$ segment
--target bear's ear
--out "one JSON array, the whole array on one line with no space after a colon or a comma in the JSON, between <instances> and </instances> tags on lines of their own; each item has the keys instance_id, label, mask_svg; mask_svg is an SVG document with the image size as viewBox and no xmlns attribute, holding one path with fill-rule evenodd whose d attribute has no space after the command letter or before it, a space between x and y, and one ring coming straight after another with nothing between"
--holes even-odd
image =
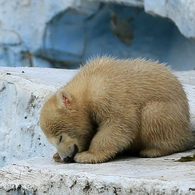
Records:
<instances>
[{"instance_id":1,"label":"bear's ear","mask_svg":"<svg viewBox=\"0 0 195 195\"><path fill-rule=\"evenodd\" d=\"M62 108L67 107L65 108L70 108L72 103L72 98L70 94L65 90L67 89L62 88L58 90L56 94L57 98L58 103L57 101L59 107Z\"/></svg>"}]
</instances>

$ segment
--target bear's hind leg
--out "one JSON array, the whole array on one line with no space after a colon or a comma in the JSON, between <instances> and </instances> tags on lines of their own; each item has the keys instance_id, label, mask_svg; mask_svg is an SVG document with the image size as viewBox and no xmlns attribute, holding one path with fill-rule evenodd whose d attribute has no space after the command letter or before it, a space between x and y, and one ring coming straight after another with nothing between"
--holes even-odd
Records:
<instances>
[{"instance_id":1,"label":"bear's hind leg","mask_svg":"<svg viewBox=\"0 0 195 195\"><path fill-rule=\"evenodd\" d=\"M140 156L143 157L150 157L148 158L163 156L170 154L170 150L163 149L157 148L159 149L155 148L151 148L153 149L145 149L140 151Z\"/></svg>"},{"instance_id":2,"label":"bear's hind leg","mask_svg":"<svg viewBox=\"0 0 195 195\"><path fill-rule=\"evenodd\" d=\"M140 155L144 157L155 157L167 155L177 152L183 151L190 148L192 144L193 140L192 132L190 131L189 124L189 118L188 105L180 105L183 103L159 102L150 102L144 107L142 111L141 124L141 128L140 132L142 141L144 146L142 151L140 151Z\"/></svg>"}]
</instances>

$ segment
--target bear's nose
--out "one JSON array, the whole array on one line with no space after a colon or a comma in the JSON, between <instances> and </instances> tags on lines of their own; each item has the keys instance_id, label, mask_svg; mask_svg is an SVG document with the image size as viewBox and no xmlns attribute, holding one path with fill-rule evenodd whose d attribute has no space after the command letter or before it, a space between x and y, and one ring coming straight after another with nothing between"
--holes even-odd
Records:
<instances>
[{"instance_id":1,"label":"bear's nose","mask_svg":"<svg viewBox=\"0 0 195 195\"><path fill-rule=\"evenodd\" d=\"M65 163L71 163L73 159L74 158L72 158L68 156L64 158L63 161Z\"/></svg>"},{"instance_id":2,"label":"bear's nose","mask_svg":"<svg viewBox=\"0 0 195 195\"><path fill-rule=\"evenodd\" d=\"M64 164L65 163L70 163L75 161L73 159L74 157L77 153L78 152L78 148L77 145L74 144L73 147L69 148L69 156L65 156L63 159Z\"/></svg>"}]
</instances>

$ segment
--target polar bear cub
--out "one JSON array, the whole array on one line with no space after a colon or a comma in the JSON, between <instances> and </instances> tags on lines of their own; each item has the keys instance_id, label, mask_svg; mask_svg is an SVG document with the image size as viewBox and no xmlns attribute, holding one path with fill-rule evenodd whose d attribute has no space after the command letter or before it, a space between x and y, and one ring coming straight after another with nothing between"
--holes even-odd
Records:
<instances>
[{"instance_id":1,"label":"polar bear cub","mask_svg":"<svg viewBox=\"0 0 195 195\"><path fill-rule=\"evenodd\" d=\"M90 60L81 68L73 79L66 85L60 89L44 103L40 116L40 126L50 143L56 147L58 152L54 156L54 160L66 163L74 161L81 163L99 163L107 161L114 157L118 153L128 150L133 152L137 152L143 157L157 157L187 150L191 148L194 142L193 136L189 126L190 119L188 101L182 86L178 80L167 67L152 61L147 61L142 59L128 60L120 60L108 57L102 57Z\"/></svg>"}]
</instances>

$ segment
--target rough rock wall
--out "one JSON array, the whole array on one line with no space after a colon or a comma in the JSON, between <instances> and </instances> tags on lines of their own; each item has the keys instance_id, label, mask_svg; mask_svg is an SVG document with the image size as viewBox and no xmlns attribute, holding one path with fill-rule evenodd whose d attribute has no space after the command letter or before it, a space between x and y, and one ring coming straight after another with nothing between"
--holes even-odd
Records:
<instances>
[{"instance_id":1,"label":"rough rock wall","mask_svg":"<svg viewBox=\"0 0 195 195\"><path fill-rule=\"evenodd\" d=\"M47 25L56 15L60 15L68 9L74 6L74 11L79 10L80 13L86 13L90 12L90 9L100 3L98 2L91 2L83 0L63 0L55 1L39 0L41 1L33 0L15 0L11 1L3 0L0 3L0 66L43 66L50 67L52 62L47 62L49 61L43 59L37 58L40 49L44 48L44 42Z\"/></svg>"},{"instance_id":2,"label":"rough rock wall","mask_svg":"<svg viewBox=\"0 0 195 195\"><path fill-rule=\"evenodd\" d=\"M181 70L189 70L194 68L195 57L194 53L195 49L195 44L194 42L184 38L170 21L158 17L154 17L144 12L171 19L178 27L182 34L189 38L195 38L194 11L195 3L191 0L180 0L176 1L172 0L161 0L160 2L151 0L104 0L100 1L88 0L61 0L57 1L35 0L16 0L10 1L2 0L0 3L0 66L20 66L63 67L75 67L93 55L100 55L104 54L117 56L122 58L137 57L142 57L158 59L162 62L168 62L174 69Z\"/></svg>"},{"instance_id":3,"label":"rough rock wall","mask_svg":"<svg viewBox=\"0 0 195 195\"><path fill-rule=\"evenodd\" d=\"M4 0L0 2L0 31L1 35L0 42L0 46L1 66L23 66L21 65L33 66L33 56L34 52L40 48L44 34L45 27L48 21L58 13L63 11L73 3L72 1L68 0L67 1L61 0L56 3L53 1L39 0L41 1L31 0L16 0L10 1Z\"/></svg>"},{"instance_id":4,"label":"rough rock wall","mask_svg":"<svg viewBox=\"0 0 195 195\"><path fill-rule=\"evenodd\" d=\"M185 37L195 39L195 8L195 1L193 0L176 0L178 1L172 0L162 0L158 1L150 0L103 0L106 2L111 2L124 3L124 4L142 7L144 7L145 12L154 15L163 17L168 18L174 22Z\"/></svg>"},{"instance_id":5,"label":"rough rock wall","mask_svg":"<svg viewBox=\"0 0 195 195\"><path fill-rule=\"evenodd\" d=\"M173 0L165 0L157 1L149 0L145 0L144 3L144 7L146 12L152 14L159 16L168 18L172 20L174 22L181 32L185 37L195 39L195 8L195 1L193 0L181 0L177 1Z\"/></svg>"}]
</instances>

